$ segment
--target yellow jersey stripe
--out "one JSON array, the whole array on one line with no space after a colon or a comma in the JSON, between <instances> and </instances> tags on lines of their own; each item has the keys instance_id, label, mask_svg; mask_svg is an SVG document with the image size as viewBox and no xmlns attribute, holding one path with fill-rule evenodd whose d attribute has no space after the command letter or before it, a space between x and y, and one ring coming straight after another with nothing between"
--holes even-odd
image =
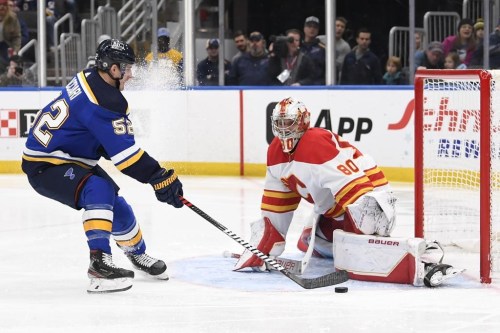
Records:
<instances>
[{"instance_id":1,"label":"yellow jersey stripe","mask_svg":"<svg viewBox=\"0 0 500 333\"><path fill-rule=\"evenodd\" d=\"M106 220L92 219L93 220L88 220L83 223L85 232L91 231L94 230L101 230L111 232L112 228L112 224L111 222Z\"/></svg>"},{"instance_id":2,"label":"yellow jersey stripe","mask_svg":"<svg viewBox=\"0 0 500 333\"><path fill-rule=\"evenodd\" d=\"M377 167L366 171L365 170L365 174L368 176L376 174L382 171Z\"/></svg>"},{"instance_id":3,"label":"yellow jersey stripe","mask_svg":"<svg viewBox=\"0 0 500 333\"><path fill-rule=\"evenodd\" d=\"M132 239L123 241L116 241L120 246L131 247L135 246L137 244L141 241L142 237L142 233L140 229L137 234Z\"/></svg>"},{"instance_id":4,"label":"yellow jersey stripe","mask_svg":"<svg viewBox=\"0 0 500 333\"><path fill-rule=\"evenodd\" d=\"M91 102L98 105L98 102L86 79L86 77L83 72L82 70L81 72L79 72L77 76L82 87L85 93Z\"/></svg>"},{"instance_id":5,"label":"yellow jersey stripe","mask_svg":"<svg viewBox=\"0 0 500 333\"><path fill-rule=\"evenodd\" d=\"M138 161L144 153L145 152L141 149L139 149L139 151L134 155L125 161L115 166L120 170L120 171L132 165Z\"/></svg>"},{"instance_id":6,"label":"yellow jersey stripe","mask_svg":"<svg viewBox=\"0 0 500 333\"><path fill-rule=\"evenodd\" d=\"M372 183L375 187L387 184L388 182L386 178L381 178L381 179L374 181L372 181Z\"/></svg>"},{"instance_id":7,"label":"yellow jersey stripe","mask_svg":"<svg viewBox=\"0 0 500 333\"><path fill-rule=\"evenodd\" d=\"M352 188L360 184L365 183L370 183L370 181L368 177L367 176L363 176L353 181L343 188L336 196L337 199L340 198L344 197L348 192L352 190ZM337 202L340 202L340 200L337 200Z\"/></svg>"},{"instance_id":8,"label":"yellow jersey stripe","mask_svg":"<svg viewBox=\"0 0 500 333\"><path fill-rule=\"evenodd\" d=\"M34 157L28 156L23 154L23 159L34 162L45 162L50 163L55 165L70 164L68 163L75 164L87 169L91 169L92 167L80 162L72 160L65 160L56 158L46 157Z\"/></svg>"},{"instance_id":9,"label":"yellow jersey stripe","mask_svg":"<svg viewBox=\"0 0 500 333\"><path fill-rule=\"evenodd\" d=\"M275 212L281 212L296 210L299 204L298 203L293 205L279 206L266 204L262 203L261 205L261 209L270 211Z\"/></svg>"}]
</instances>

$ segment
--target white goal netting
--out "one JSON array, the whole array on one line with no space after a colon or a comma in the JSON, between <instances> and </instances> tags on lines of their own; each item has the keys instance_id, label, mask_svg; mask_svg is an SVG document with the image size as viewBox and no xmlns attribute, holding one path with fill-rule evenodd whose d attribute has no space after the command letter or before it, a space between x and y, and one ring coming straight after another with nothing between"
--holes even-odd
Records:
<instances>
[{"instance_id":1,"label":"white goal netting","mask_svg":"<svg viewBox=\"0 0 500 333\"><path fill-rule=\"evenodd\" d=\"M490 216L488 223L490 229L486 231L490 239L491 271L500 272L500 71L489 71L493 76L490 86L481 86L479 75L476 79L455 77L447 75L442 78L435 77L423 80L423 126L422 131L423 181L423 233L425 238L438 240L444 244L455 245L468 251L478 252L481 245L480 236L480 220L486 210ZM490 89L489 110L481 110L481 89ZM481 126L480 115L482 111L485 116L489 114L490 124L490 135L480 134L485 130ZM481 200L481 188L485 189L484 179L489 173L490 185L486 192L491 196L488 201ZM490 151L482 149L481 135L491 143ZM482 155L487 158L487 163L480 164Z\"/></svg>"}]
</instances>

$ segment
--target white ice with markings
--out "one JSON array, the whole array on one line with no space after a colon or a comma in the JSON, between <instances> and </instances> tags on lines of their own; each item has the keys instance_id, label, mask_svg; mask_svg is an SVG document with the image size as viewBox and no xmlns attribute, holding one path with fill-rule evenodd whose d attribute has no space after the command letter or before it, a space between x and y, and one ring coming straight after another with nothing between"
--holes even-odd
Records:
<instances>
[{"instance_id":1,"label":"white ice with markings","mask_svg":"<svg viewBox=\"0 0 500 333\"><path fill-rule=\"evenodd\" d=\"M306 291L278 272L266 273L235 272L231 270L236 260L222 256L223 251L242 252L242 247L188 208L177 209L157 202L151 187L118 174L114 176L121 187L121 193L132 206L143 231L149 254L165 260L170 274L170 281L151 280L138 272L131 290L120 293L97 295L87 295L88 250L79 212L36 194L22 175L0 175L0 262L2 266L0 277L0 332L89 332L94 330L112 332L407 332L500 332L500 286L498 278L490 285L479 284L476 254L466 255L449 251L444 261L469 268L466 273L439 288L431 289L402 285L349 281L340 285L349 287L349 292L344 294L334 293L334 286ZM259 218L263 178L181 176L185 197L223 225L245 239L249 238L249 223ZM394 184L398 201L398 223L393 236L411 236L413 231L413 194L411 185ZM301 203L287 239L286 255L299 259L300 255L295 245L303 223L310 213L311 205ZM331 272L331 261L313 259L306 274L314 276ZM132 269L131 265L117 247L112 245L116 265Z\"/></svg>"}]
</instances>

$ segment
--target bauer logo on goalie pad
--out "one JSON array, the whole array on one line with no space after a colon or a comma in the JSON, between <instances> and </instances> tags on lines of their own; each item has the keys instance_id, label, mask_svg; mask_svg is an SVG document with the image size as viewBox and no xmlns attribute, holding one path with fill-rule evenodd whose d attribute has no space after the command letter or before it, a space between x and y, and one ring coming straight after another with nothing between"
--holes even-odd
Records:
<instances>
[{"instance_id":1,"label":"bauer logo on goalie pad","mask_svg":"<svg viewBox=\"0 0 500 333\"><path fill-rule=\"evenodd\" d=\"M373 244L378 244L392 246L398 246L400 245L399 242L395 241L391 241L380 239L370 239L369 238L368 243Z\"/></svg>"}]
</instances>

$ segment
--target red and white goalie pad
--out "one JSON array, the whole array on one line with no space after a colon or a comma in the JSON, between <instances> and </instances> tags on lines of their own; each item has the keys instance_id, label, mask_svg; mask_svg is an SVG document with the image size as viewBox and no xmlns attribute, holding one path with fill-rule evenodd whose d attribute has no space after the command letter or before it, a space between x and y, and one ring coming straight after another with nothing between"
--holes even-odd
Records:
<instances>
[{"instance_id":1,"label":"red and white goalie pad","mask_svg":"<svg viewBox=\"0 0 500 333\"><path fill-rule=\"evenodd\" d=\"M264 217L251 224L251 237L249 243L268 256L275 257L283 253L285 248L285 240L283 235L277 231L277 230L273 225L268 217ZM237 271L249 267L257 271L265 271L265 262L256 256L249 250L245 250L232 270Z\"/></svg>"},{"instance_id":2,"label":"red and white goalie pad","mask_svg":"<svg viewBox=\"0 0 500 333\"><path fill-rule=\"evenodd\" d=\"M416 286L423 286L423 281L425 274L425 268L422 258L427 246L425 240L420 238L410 238L380 237L372 235L362 235L345 232L341 230L335 230L333 234L334 239L333 243L334 265L337 270L347 270L351 279L356 280L391 283L412 284Z\"/></svg>"}]
</instances>

